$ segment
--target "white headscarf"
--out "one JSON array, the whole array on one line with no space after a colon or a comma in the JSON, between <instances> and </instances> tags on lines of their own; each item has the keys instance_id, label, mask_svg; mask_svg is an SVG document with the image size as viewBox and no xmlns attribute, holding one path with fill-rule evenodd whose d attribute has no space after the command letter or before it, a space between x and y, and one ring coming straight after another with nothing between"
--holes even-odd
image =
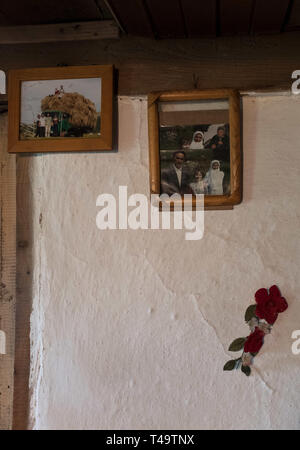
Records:
<instances>
[{"instance_id":1,"label":"white headscarf","mask_svg":"<svg viewBox=\"0 0 300 450\"><path fill-rule=\"evenodd\" d=\"M220 161L216 160L211 161L211 162L209 171L206 174L204 182L205 181L206 181L208 185L209 193L213 195L223 195L223 184L224 172L220 170ZM217 169L213 169L213 164L215 163L219 164Z\"/></svg>"},{"instance_id":2,"label":"white headscarf","mask_svg":"<svg viewBox=\"0 0 300 450\"><path fill-rule=\"evenodd\" d=\"M192 141L189 148L192 149L204 149L204 142L203 144L204 138L204 133L201 131L196 131L193 135ZM196 142L194 139L197 134L200 134L202 136L202 140L200 142Z\"/></svg>"}]
</instances>

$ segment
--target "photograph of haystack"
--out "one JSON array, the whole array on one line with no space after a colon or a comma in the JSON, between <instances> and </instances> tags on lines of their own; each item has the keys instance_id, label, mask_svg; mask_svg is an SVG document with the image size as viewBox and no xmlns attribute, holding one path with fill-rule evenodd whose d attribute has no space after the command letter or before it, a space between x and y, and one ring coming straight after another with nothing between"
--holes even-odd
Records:
<instances>
[{"instance_id":1,"label":"photograph of haystack","mask_svg":"<svg viewBox=\"0 0 300 450\"><path fill-rule=\"evenodd\" d=\"M46 80L38 81L26 81L22 82L21 91L21 106L20 139L44 139L77 137L86 138L99 136L101 127L101 78L88 78L86 79Z\"/></svg>"},{"instance_id":2,"label":"photograph of haystack","mask_svg":"<svg viewBox=\"0 0 300 450\"><path fill-rule=\"evenodd\" d=\"M47 67L10 70L8 74L8 94L10 106L8 116L8 151L12 153L32 153L113 150L113 88L114 70L113 65L90 65L88 66L75 66Z\"/></svg>"}]
</instances>

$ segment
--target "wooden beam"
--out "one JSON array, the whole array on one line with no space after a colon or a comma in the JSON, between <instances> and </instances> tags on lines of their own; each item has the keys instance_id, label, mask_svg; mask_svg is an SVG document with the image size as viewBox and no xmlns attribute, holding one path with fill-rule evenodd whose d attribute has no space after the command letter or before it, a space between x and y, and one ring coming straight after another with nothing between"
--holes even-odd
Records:
<instances>
[{"instance_id":1,"label":"wooden beam","mask_svg":"<svg viewBox=\"0 0 300 450\"><path fill-rule=\"evenodd\" d=\"M186 25L188 37L196 38L202 36L216 36L216 2L212 1L208 2L204 0L197 1L193 0L181 0L182 11Z\"/></svg>"},{"instance_id":2,"label":"wooden beam","mask_svg":"<svg viewBox=\"0 0 300 450\"><path fill-rule=\"evenodd\" d=\"M6 70L18 68L49 67L63 64L72 65L113 64L119 72L118 91L119 95L144 95L157 90L181 90L197 88L201 89L234 88L246 90L270 87L286 84L292 85L291 73L300 66L300 32L290 32L273 35L249 37L221 37L217 39L184 39L158 40L123 36L117 41L100 41L64 42L59 45L47 44L23 45L0 45L0 55L1 69Z\"/></svg>"},{"instance_id":3,"label":"wooden beam","mask_svg":"<svg viewBox=\"0 0 300 450\"><path fill-rule=\"evenodd\" d=\"M253 0L220 0L220 32L222 36L228 35L243 34L248 34L250 29L251 16L252 12L253 4Z\"/></svg>"},{"instance_id":4,"label":"wooden beam","mask_svg":"<svg viewBox=\"0 0 300 450\"><path fill-rule=\"evenodd\" d=\"M126 33L133 35L147 37L154 37L153 31L151 27L151 23L150 19L147 14L147 10L145 4L142 0L127 0L125 3L124 0L104 0L107 5L110 9L111 13L115 19L118 23L121 30ZM130 10L133 13L129 13Z\"/></svg>"},{"instance_id":5,"label":"wooden beam","mask_svg":"<svg viewBox=\"0 0 300 450\"><path fill-rule=\"evenodd\" d=\"M13 409L14 375L15 322L16 290L16 156L7 154L7 113L0 116L0 226L0 327L2 338L2 347L0 353L0 430L7 430L12 428Z\"/></svg>"},{"instance_id":6,"label":"wooden beam","mask_svg":"<svg viewBox=\"0 0 300 450\"><path fill-rule=\"evenodd\" d=\"M144 0L147 6L153 21L157 34L159 38L182 38L186 36L184 21L180 5L179 0Z\"/></svg>"},{"instance_id":7,"label":"wooden beam","mask_svg":"<svg viewBox=\"0 0 300 450\"><path fill-rule=\"evenodd\" d=\"M0 94L0 115L3 111L4 112L8 110L8 95L6 94Z\"/></svg>"},{"instance_id":8,"label":"wooden beam","mask_svg":"<svg viewBox=\"0 0 300 450\"><path fill-rule=\"evenodd\" d=\"M119 30L117 24L111 20L105 20L103 21L77 22L53 24L0 27L0 45L13 44L44 43L63 41L78 41L89 40L112 39L119 39Z\"/></svg>"},{"instance_id":9,"label":"wooden beam","mask_svg":"<svg viewBox=\"0 0 300 450\"><path fill-rule=\"evenodd\" d=\"M284 23L285 18L289 5L289 0L265 0L263 1L256 1L253 16L253 20L251 30L254 33L279 33Z\"/></svg>"},{"instance_id":10,"label":"wooden beam","mask_svg":"<svg viewBox=\"0 0 300 450\"><path fill-rule=\"evenodd\" d=\"M54 4L50 1L25 0L19 1L5 0L1 0L0 13L0 25L7 26L51 24L51 23L85 21L97 20L108 19L106 18L112 19L112 17L101 14L95 0L59 0Z\"/></svg>"},{"instance_id":11,"label":"wooden beam","mask_svg":"<svg viewBox=\"0 0 300 450\"><path fill-rule=\"evenodd\" d=\"M28 428L29 424L29 384L30 362L30 317L32 309L32 300L33 270L32 244L33 240L32 233L32 206L33 202L32 195L32 186L29 173L31 161L29 156L18 155L16 159L16 208L17 212L16 217L16 319L15 342L14 394L13 411L13 430L24 430Z\"/></svg>"}]
</instances>

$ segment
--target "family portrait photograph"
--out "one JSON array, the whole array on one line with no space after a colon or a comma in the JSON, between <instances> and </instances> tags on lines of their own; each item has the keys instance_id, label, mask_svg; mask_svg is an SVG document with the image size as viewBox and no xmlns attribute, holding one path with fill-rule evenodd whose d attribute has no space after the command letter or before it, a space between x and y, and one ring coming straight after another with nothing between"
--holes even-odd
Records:
<instances>
[{"instance_id":1,"label":"family portrait photograph","mask_svg":"<svg viewBox=\"0 0 300 450\"><path fill-rule=\"evenodd\" d=\"M222 195L230 194L230 154L229 123L213 124L206 124L188 125L168 127L169 126L161 126L159 132L160 159L161 179L161 192L170 195L177 193L181 195L187 194Z\"/></svg>"},{"instance_id":2,"label":"family portrait photograph","mask_svg":"<svg viewBox=\"0 0 300 450\"><path fill-rule=\"evenodd\" d=\"M79 138L88 138L99 137L101 133L101 78L87 78L75 79L65 79L26 81L21 82L21 102L19 136L20 140L47 140L74 137Z\"/></svg>"}]
</instances>

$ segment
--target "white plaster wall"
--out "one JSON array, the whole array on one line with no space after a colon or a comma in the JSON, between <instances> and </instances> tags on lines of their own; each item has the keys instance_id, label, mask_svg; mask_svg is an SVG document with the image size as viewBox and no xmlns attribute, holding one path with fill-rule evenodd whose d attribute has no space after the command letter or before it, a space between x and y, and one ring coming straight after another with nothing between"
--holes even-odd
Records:
<instances>
[{"instance_id":1,"label":"white plaster wall","mask_svg":"<svg viewBox=\"0 0 300 450\"><path fill-rule=\"evenodd\" d=\"M299 222L300 166L299 135L300 96L246 97L243 102L244 180L244 201L232 211L206 212L204 238L199 241L185 241L183 230L163 231L99 231L95 225L97 196L105 192L117 195L119 185L128 185L128 193L149 193L146 98L119 98L119 153L40 155L32 158L31 174L34 197L35 276L32 324L31 386L33 390L31 413L37 429L282 429L300 429L300 357L291 353L292 331L300 328ZM256 359L249 379L239 371L223 372L223 364L234 355L226 350L235 337L247 335L248 329L243 320L245 309L253 302L255 290L277 283L289 302L289 309L280 316Z\"/></svg>"}]
</instances>

